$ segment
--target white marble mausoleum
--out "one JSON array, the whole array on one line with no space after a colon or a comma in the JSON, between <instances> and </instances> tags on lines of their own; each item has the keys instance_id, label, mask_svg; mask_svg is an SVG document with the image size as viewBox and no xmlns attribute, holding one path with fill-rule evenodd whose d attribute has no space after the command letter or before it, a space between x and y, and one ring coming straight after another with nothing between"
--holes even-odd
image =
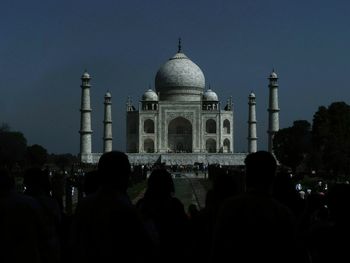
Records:
<instances>
[{"instance_id":1,"label":"white marble mausoleum","mask_svg":"<svg viewBox=\"0 0 350 263\"><path fill-rule=\"evenodd\" d=\"M132 100L128 98L126 113L126 148L131 164L148 164L156 162L162 162L170 165L174 164L215 163L226 165L243 165L246 153L234 153L234 116L232 99L230 97L223 105L218 96L210 87L206 89L205 77L200 67L182 52L181 41L179 41L178 51L161 66L155 76L155 90L150 88L143 93L137 105L133 105ZM82 77L81 127L80 132L80 158L82 162L91 163L97 163L101 153L92 153L91 140L92 131L91 125L90 90L90 76L86 71ZM104 152L112 150L112 97L109 91L105 97L104 140ZM255 103L255 96L252 92L249 96L248 145L248 152L257 150ZM275 99L277 100L277 73L270 74L270 89L274 88ZM276 101L273 108L269 109L270 114L278 114L278 105ZM275 131L270 129L268 134L272 137Z\"/></svg>"}]
</instances>

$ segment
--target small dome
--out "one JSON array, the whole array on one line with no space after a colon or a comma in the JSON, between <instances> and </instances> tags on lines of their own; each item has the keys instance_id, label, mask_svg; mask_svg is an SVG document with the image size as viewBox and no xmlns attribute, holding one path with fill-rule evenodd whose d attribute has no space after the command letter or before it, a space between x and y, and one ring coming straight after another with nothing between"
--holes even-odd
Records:
<instances>
[{"instance_id":1,"label":"small dome","mask_svg":"<svg viewBox=\"0 0 350 263\"><path fill-rule=\"evenodd\" d=\"M153 89L149 89L143 94L142 99L144 101L158 101L158 96L155 91L151 90Z\"/></svg>"},{"instance_id":2,"label":"small dome","mask_svg":"<svg viewBox=\"0 0 350 263\"><path fill-rule=\"evenodd\" d=\"M110 92L108 92L105 94L105 98L111 98L112 97Z\"/></svg>"},{"instance_id":3,"label":"small dome","mask_svg":"<svg viewBox=\"0 0 350 263\"><path fill-rule=\"evenodd\" d=\"M278 77L276 73L273 71L275 70L273 70L269 77L271 79L277 79Z\"/></svg>"},{"instance_id":4,"label":"small dome","mask_svg":"<svg viewBox=\"0 0 350 263\"><path fill-rule=\"evenodd\" d=\"M213 91L210 89L209 89L204 93L203 97L203 101L217 101L219 100L217 94Z\"/></svg>"},{"instance_id":5,"label":"small dome","mask_svg":"<svg viewBox=\"0 0 350 263\"><path fill-rule=\"evenodd\" d=\"M82 76L81 78L84 79L90 79L90 76L88 72L86 71L85 71Z\"/></svg>"}]
</instances>

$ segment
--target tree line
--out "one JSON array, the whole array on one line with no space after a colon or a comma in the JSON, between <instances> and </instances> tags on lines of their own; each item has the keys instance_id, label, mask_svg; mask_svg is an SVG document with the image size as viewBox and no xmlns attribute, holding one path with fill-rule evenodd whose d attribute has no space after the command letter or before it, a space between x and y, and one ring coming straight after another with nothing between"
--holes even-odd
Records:
<instances>
[{"instance_id":1,"label":"tree line","mask_svg":"<svg viewBox=\"0 0 350 263\"><path fill-rule=\"evenodd\" d=\"M313 116L312 124L305 120L295 120L292 126L279 130L275 135L273 144L274 152L279 162L283 165L290 167L294 173L298 170L309 172L313 171L317 173L322 173L333 178L344 175L350 175L350 106L344 102L335 102L326 107L321 105Z\"/></svg>"},{"instance_id":2,"label":"tree line","mask_svg":"<svg viewBox=\"0 0 350 263\"><path fill-rule=\"evenodd\" d=\"M22 170L29 167L42 167L45 165L50 165L62 170L70 167L74 163L78 161L77 157L69 153L65 154L49 154L47 150L42 146L37 144L29 145L27 144L27 140L22 132L16 131L12 131L8 124L4 123L0 125L0 167L5 167L11 171L16 170Z\"/></svg>"}]
</instances>

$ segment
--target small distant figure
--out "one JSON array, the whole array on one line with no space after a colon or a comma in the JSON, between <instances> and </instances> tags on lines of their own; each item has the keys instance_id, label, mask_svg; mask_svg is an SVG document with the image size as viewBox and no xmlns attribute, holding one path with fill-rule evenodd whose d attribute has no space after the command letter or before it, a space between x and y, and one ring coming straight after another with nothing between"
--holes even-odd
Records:
<instances>
[{"instance_id":1,"label":"small distant figure","mask_svg":"<svg viewBox=\"0 0 350 263\"><path fill-rule=\"evenodd\" d=\"M301 199L304 200L305 200L306 193L304 192L306 191L300 190L298 193Z\"/></svg>"},{"instance_id":2,"label":"small distant figure","mask_svg":"<svg viewBox=\"0 0 350 263\"><path fill-rule=\"evenodd\" d=\"M296 244L294 233L295 221L292 213L288 208L277 201L272 196L273 184L277 167L275 158L271 153L263 151L258 151L247 156L245 160L246 170L246 192L235 197L228 199L222 206L219 212L213 235L213 246L211 262L225 262L229 259L236 262L297 262L296 257L297 257Z\"/></svg>"},{"instance_id":3,"label":"small distant figure","mask_svg":"<svg viewBox=\"0 0 350 263\"><path fill-rule=\"evenodd\" d=\"M54 172L53 172L51 180L52 188L52 194L53 198L57 201L60 208L63 214L64 209L63 198L65 196L66 176L62 171L56 171Z\"/></svg>"},{"instance_id":4,"label":"small distant figure","mask_svg":"<svg viewBox=\"0 0 350 263\"><path fill-rule=\"evenodd\" d=\"M100 185L96 192L89 195L78 204L73 222L72 240L73 244L74 262L122 262L126 260L132 262L154 262L156 255L154 244L143 223L136 209L132 204L127 194L127 190L131 171L131 167L127 155L121 152L115 151L103 153L98 164L98 173Z\"/></svg>"},{"instance_id":5,"label":"small distant figure","mask_svg":"<svg viewBox=\"0 0 350 263\"><path fill-rule=\"evenodd\" d=\"M302 189L302 185L299 183L297 183L295 188L296 188L297 191L301 191Z\"/></svg>"}]
</instances>

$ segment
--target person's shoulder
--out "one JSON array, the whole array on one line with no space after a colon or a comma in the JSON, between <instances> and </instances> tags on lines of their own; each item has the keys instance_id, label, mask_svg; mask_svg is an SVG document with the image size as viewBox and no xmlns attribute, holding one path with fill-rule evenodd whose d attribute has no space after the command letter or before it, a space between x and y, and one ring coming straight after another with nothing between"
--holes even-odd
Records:
<instances>
[{"instance_id":1,"label":"person's shoulder","mask_svg":"<svg viewBox=\"0 0 350 263\"><path fill-rule=\"evenodd\" d=\"M93 194L86 196L80 200L79 201L76 207L75 214L85 213L87 211L94 211L94 207L97 206L97 197L95 192L94 194Z\"/></svg>"},{"instance_id":2,"label":"person's shoulder","mask_svg":"<svg viewBox=\"0 0 350 263\"><path fill-rule=\"evenodd\" d=\"M138 200L137 201L135 205L136 208L138 208L142 207L145 201L144 202L145 199L146 198L142 197Z\"/></svg>"},{"instance_id":3,"label":"person's shoulder","mask_svg":"<svg viewBox=\"0 0 350 263\"><path fill-rule=\"evenodd\" d=\"M291 209L287 206L279 201L273 198L270 199L272 199L271 202L276 211L280 214L293 220L295 220L295 216Z\"/></svg>"},{"instance_id":4,"label":"person's shoulder","mask_svg":"<svg viewBox=\"0 0 350 263\"><path fill-rule=\"evenodd\" d=\"M12 191L8 196L8 200L19 208L20 207L29 207L34 209L38 209L40 207L39 204L36 199L30 196Z\"/></svg>"},{"instance_id":5,"label":"person's shoulder","mask_svg":"<svg viewBox=\"0 0 350 263\"><path fill-rule=\"evenodd\" d=\"M38 201L33 198L34 197L27 196L21 193L19 193L12 191L7 197L7 198L2 200L0 207L1 210L11 216L23 217L23 219L27 221L34 220L42 220L43 213L42 208Z\"/></svg>"},{"instance_id":6,"label":"person's shoulder","mask_svg":"<svg viewBox=\"0 0 350 263\"><path fill-rule=\"evenodd\" d=\"M224 200L221 206L222 207L230 207L239 206L248 202L253 198L248 194L246 193L242 193L234 196L232 196Z\"/></svg>"}]
</instances>

